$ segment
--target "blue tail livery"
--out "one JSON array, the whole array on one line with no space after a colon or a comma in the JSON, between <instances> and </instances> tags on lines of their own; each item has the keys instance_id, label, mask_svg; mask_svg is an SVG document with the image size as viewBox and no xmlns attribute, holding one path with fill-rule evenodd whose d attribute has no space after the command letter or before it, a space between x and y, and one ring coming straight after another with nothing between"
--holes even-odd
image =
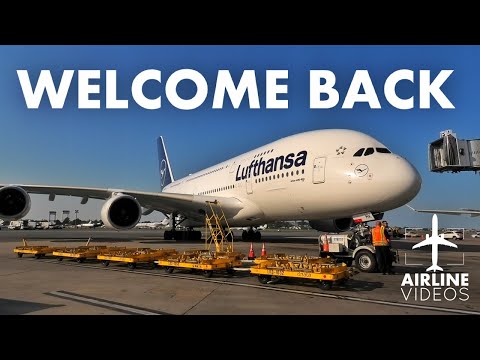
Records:
<instances>
[{"instance_id":1,"label":"blue tail livery","mask_svg":"<svg viewBox=\"0 0 480 360\"><path fill-rule=\"evenodd\" d=\"M165 146L162 135L157 139L158 155L159 166L160 182L160 191L162 191L164 187L174 181L174 180Z\"/></svg>"}]
</instances>

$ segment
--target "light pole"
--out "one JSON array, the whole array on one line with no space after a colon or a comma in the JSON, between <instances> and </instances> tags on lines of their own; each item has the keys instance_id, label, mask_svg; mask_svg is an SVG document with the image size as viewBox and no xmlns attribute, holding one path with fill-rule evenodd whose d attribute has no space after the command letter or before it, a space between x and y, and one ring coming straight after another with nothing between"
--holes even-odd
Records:
<instances>
[{"instance_id":1,"label":"light pole","mask_svg":"<svg viewBox=\"0 0 480 360\"><path fill-rule=\"evenodd\" d=\"M76 216L75 223L75 228L78 228L77 216L79 211L77 210L75 210L75 218Z\"/></svg>"}]
</instances>

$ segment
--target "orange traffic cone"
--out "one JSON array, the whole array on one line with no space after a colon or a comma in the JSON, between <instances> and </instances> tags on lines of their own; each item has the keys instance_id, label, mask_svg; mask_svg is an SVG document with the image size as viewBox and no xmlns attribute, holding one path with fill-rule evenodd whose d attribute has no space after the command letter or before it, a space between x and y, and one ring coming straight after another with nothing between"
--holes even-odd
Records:
<instances>
[{"instance_id":1,"label":"orange traffic cone","mask_svg":"<svg viewBox=\"0 0 480 360\"><path fill-rule=\"evenodd\" d=\"M325 240L323 244L323 251L325 252L329 252L329 247L328 238L325 238Z\"/></svg>"},{"instance_id":2,"label":"orange traffic cone","mask_svg":"<svg viewBox=\"0 0 480 360\"><path fill-rule=\"evenodd\" d=\"M264 242L262 246L261 255L262 257L267 255L265 247L265 243Z\"/></svg>"},{"instance_id":3,"label":"orange traffic cone","mask_svg":"<svg viewBox=\"0 0 480 360\"><path fill-rule=\"evenodd\" d=\"M255 258L255 254L253 248L253 242L251 242L250 250L249 251L248 260L254 260Z\"/></svg>"}]
</instances>

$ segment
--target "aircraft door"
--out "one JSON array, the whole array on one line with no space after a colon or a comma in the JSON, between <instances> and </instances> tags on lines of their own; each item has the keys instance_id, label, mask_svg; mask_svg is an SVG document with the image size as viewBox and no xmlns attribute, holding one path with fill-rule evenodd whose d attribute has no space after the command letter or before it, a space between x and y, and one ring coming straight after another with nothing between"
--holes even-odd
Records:
<instances>
[{"instance_id":1,"label":"aircraft door","mask_svg":"<svg viewBox=\"0 0 480 360\"><path fill-rule=\"evenodd\" d=\"M326 157L317 157L319 158L315 158L314 162L313 171L313 182L314 184L323 183L325 182L325 175Z\"/></svg>"},{"instance_id":2,"label":"aircraft door","mask_svg":"<svg viewBox=\"0 0 480 360\"><path fill-rule=\"evenodd\" d=\"M252 178L247 178L246 181L246 190L247 194L251 194L253 193Z\"/></svg>"}]
</instances>

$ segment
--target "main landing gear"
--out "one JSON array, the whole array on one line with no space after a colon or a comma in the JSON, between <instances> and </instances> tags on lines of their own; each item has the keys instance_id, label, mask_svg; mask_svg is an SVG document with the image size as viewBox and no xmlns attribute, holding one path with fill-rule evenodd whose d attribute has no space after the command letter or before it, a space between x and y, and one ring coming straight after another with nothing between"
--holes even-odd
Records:
<instances>
[{"instance_id":1,"label":"main landing gear","mask_svg":"<svg viewBox=\"0 0 480 360\"><path fill-rule=\"evenodd\" d=\"M164 233L164 239L167 240L201 240L202 235L201 231L196 231L190 228L191 229L185 230L166 230Z\"/></svg>"},{"instance_id":2,"label":"main landing gear","mask_svg":"<svg viewBox=\"0 0 480 360\"><path fill-rule=\"evenodd\" d=\"M176 214L171 214L170 217L171 230L165 230L164 235L164 240L201 240L202 235L201 231L196 231L192 228L188 228L187 230L176 230L177 225L181 223L184 219L177 224L175 220L176 218Z\"/></svg>"},{"instance_id":3,"label":"main landing gear","mask_svg":"<svg viewBox=\"0 0 480 360\"><path fill-rule=\"evenodd\" d=\"M242 240L245 241L251 241L249 242L256 241L260 241L261 239L261 232L258 230L254 230L253 227L250 227L249 230L243 230L242 235Z\"/></svg>"}]
</instances>

